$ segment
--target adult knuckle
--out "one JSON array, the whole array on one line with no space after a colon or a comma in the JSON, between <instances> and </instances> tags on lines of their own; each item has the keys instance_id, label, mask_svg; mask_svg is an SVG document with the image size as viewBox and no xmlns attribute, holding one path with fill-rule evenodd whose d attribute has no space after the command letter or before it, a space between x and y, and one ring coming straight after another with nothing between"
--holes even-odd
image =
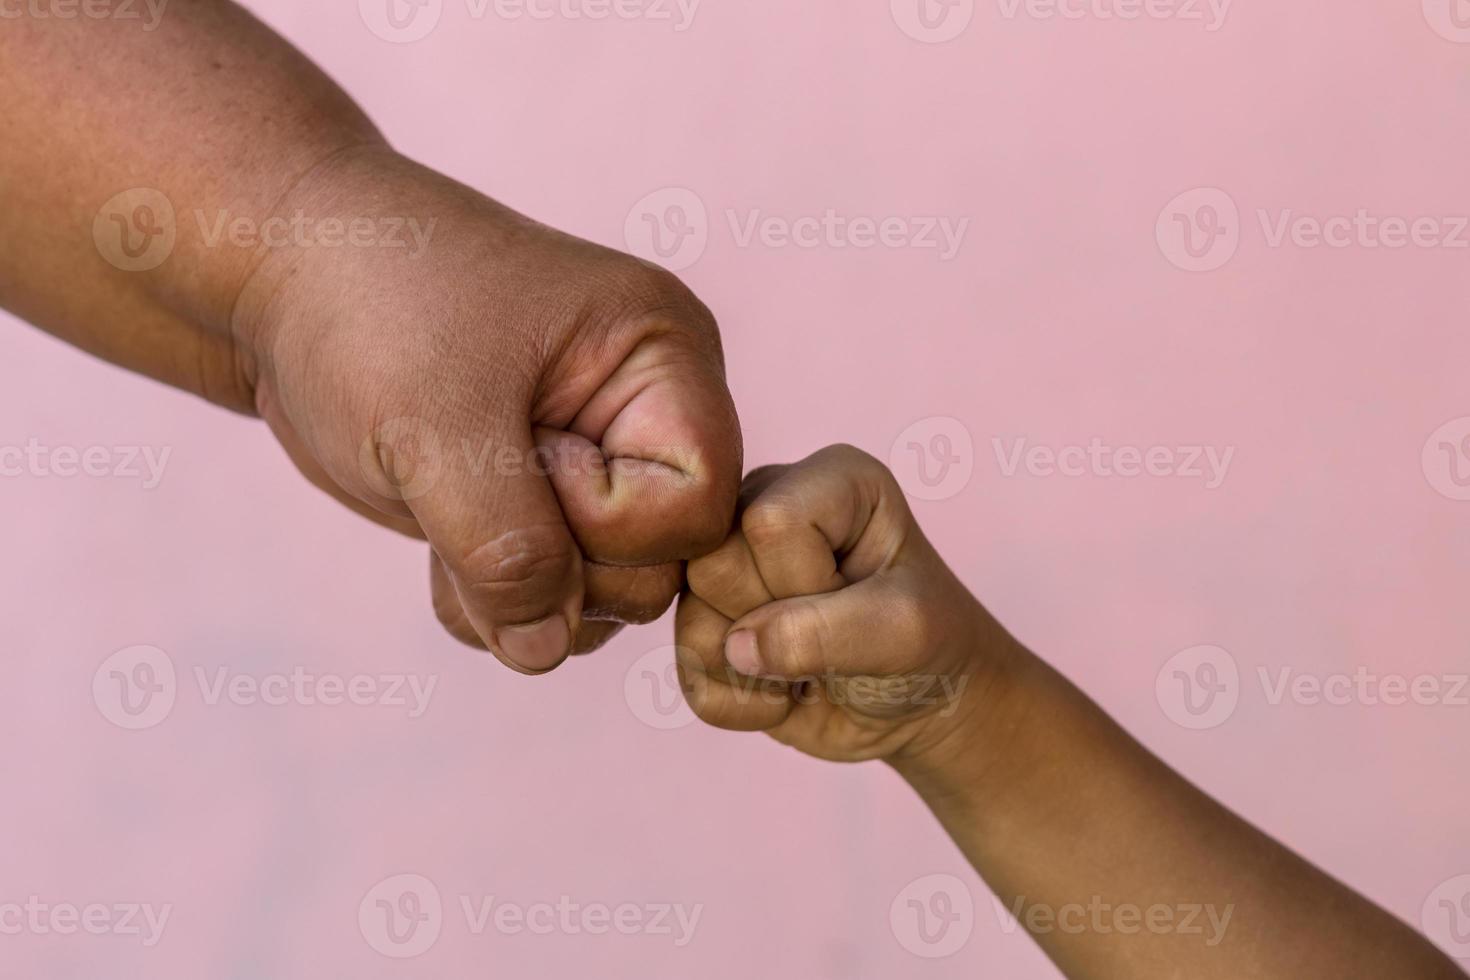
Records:
<instances>
[{"instance_id":1,"label":"adult knuckle","mask_svg":"<svg viewBox=\"0 0 1470 980\"><path fill-rule=\"evenodd\" d=\"M611 324L626 328L665 330L700 339L700 347L718 346L718 335L714 318L709 309L676 274L661 266L620 253L606 253L608 261L602 264L595 276L602 287L594 292L592 302L595 314Z\"/></svg>"},{"instance_id":2,"label":"adult knuckle","mask_svg":"<svg viewBox=\"0 0 1470 980\"><path fill-rule=\"evenodd\" d=\"M513 615L517 610L536 604L546 591L557 588L574 569L575 555L562 528L543 526L509 532L494 540L476 548L455 563L454 570L464 589L497 610L502 609Z\"/></svg>"},{"instance_id":3,"label":"adult knuckle","mask_svg":"<svg viewBox=\"0 0 1470 980\"><path fill-rule=\"evenodd\" d=\"M678 325L702 334L714 329L714 318L709 309L678 275L661 266L640 263L629 269L628 281L629 298L651 318L670 318Z\"/></svg>"},{"instance_id":4,"label":"adult knuckle","mask_svg":"<svg viewBox=\"0 0 1470 980\"><path fill-rule=\"evenodd\" d=\"M658 512L659 535L684 558L695 559L713 552L729 535L734 507L733 495L718 486L717 482L709 472L696 469L678 473L672 477L676 484L676 490Z\"/></svg>"},{"instance_id":5,"label":"adult knuckle","mask_svg":"<svg viewBox=\"0 0 1470 980\"><path fill-rule=\"evenodd\" d=\"M696 555L705 553L716 547L728 536L730 529L730 516L733 509L733 501L727 499L729 495L719 491L708 477L701 477L702 482L707 489L699 492L700 504L687 519L687 531L690 541L690 553Z\"/></svg>"}]
</instances>

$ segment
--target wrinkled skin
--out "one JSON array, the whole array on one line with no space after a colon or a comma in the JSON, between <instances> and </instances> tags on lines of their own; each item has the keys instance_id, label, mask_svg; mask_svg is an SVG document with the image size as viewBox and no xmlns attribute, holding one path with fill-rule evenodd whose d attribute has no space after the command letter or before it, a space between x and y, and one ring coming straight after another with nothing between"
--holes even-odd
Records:
<instances>
[{"instance_id":1,"label":"wrinkled skin","mask_svg":"<svg viewBox=\"0 0 1470 980\"><path fill-rule=\"evenodd\" d=\"M456 638L489 648L518 671L537 674L601 644L624 623L650 621L667 609L682 581L681 562L712 550L726 534L735 505L741 464L739 425L724 380L718 335L711 315L675 277L643 262L542 226L380 147L365 146L337 154L297 187L277 212L412 217L432 233L421 254L381 247L271 249L259 259L237 301L233 321L258 410L306 477L357 512L430 543L434 609Z\"/></svg>"}]
</instances>

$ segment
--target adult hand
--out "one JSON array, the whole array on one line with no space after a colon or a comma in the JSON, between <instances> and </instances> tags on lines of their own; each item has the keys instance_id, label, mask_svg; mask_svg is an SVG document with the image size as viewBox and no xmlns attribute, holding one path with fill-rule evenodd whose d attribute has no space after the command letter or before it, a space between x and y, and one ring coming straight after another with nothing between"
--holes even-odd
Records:
<instances>
[{"instance_id":1,"label":"adult hand","mask_svg":"<svg viewBox=\"0 0 1470 980\"><path fill-rule=\"evenodd\" d=\"M455 637L486 647L519 671L538 674L599 645L625 623L656 619L679 591L683 561L717 547L731 525L741 470L740 429L724 379L718 335L710 313L673 275L643 262L539 225L382 147L373 145L343 151L314 170L282 203L276 214L402 226L406 247L286 247L265 251L238 299L232 324L261 413L304 475L353 509L430 542L434 609Z\"/></svg>"},{"instance_id":2,"label":"adult hand","mask_svg":"<svg viewBox=\"0 0 1470 980\"><path fill-rule=\"evenodd\" d=\"M557 233L397 155L346 93L272 32L229 0L196 0L141 32L93 18L19 18L0 31L1 86L0 305L96 355L244 412L262 414L306 476L356 510L430 542L436 610L458 638L488 645L511 666L537 673L605 640L619 624L654 618L673 600L684 560L720 543L733 513L741 462L738 426L723 378L717 333L709 313L675 278L636 259ZM54 93L64 86L70 98L59 110Z\"/></svg>"}]
</instances>

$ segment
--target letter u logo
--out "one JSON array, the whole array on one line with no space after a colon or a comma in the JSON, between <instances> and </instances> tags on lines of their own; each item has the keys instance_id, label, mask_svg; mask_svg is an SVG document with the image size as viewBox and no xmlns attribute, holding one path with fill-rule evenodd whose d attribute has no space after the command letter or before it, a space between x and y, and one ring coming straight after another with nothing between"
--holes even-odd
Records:
<instances>
[{"instance_id":1,"label":"letter u logo","mask_svg":"<svg viewBox=\"0 0 1470 980\"><path fill-rule=\"evenodd\" d=\"M1181 212L1174 215L1175 221L1180 226L1183 246L1186 252L1191 258L1200 259L1209 255L1218 240L1225 232L1217 210L1212 205L1204 205L1191 214ZM1200 234L1203 244L1199 244L1196 237L1197 230Z\"/></svg>"},{"instance_id":2,"label":"letter u logo","mask_svg":"<svg viewBox=\"0 0 1470 980\"><path fill-rule=\"evenodd\" d=\"M678 710L682 703L677 692L679 688L676 664L670 664L661 672L645 668L641 673L641 679L649 685L649 702L653 710L660 716L668 717Z\"/></svg>"},{"instance_id":3,"label":"letter u logo","mask_svg":"<svg viewBox=\"0 0 1470 980\"><path fill-rule=\"evenodd\" d=\"M957 4L958 0L918 0L917 15L920 22L926 29L937 30L944 27L949 19L953 10Z\"/></svg>"},{"instance_id":4,"label":"letter u logo","mask_svg":"<svg viewBox=\"0 0 1470 980\"><path fill-rule=\"evenodd\" d=\"M951 926L961 918L954 908L951 896L945 892L939 891L931 895L926 903L916 898L909 899L907 904L914 913L920 939L926 944L933 945L943 941Z\"/></svg>"},{"instance_id":5,"label":"letter u logo","mask_svg":"<svg viewBox=\"0 0 1470 980\"><path fill-rule=\"evenodd\" d=\"M109 216L119 232L119 247L123 255L131 259L138 259L147 253L157 237L162 235L166 232L159 224L152 208L146 205L139 205L131 214L131 229L126 217L122 214L113 214ZM141 235L141 243L134 246L132 234L134 228Z\"/></svg>"},{"instance_id":6,"label":"letter u logo","mask_svg":"<svg viewBox=\"0 0 1470 980\"><path fill-rule=\"evenodd\" d=\"M1466 893L1456 902L1449 899L1442 899L1439 904L1447 913L1449 934L1455 943L1470 943L1470 893Z\"/></svg>"},{"instance_id":7,"label":"letter u logo","mask_svg":"<svg viewBox=\"0 0 1470 980\"><path fill-rule=\"evenodd\" d=\"M677 254L685 242L696 231L683 205L673 205L664 209L660 215L649 213L644 214L643 219L650 229L651 246L660 258L670 258Z\"/></svg>"},{"instance_id":8,"label":"letter u logo","mask_svg":"<svg viewBox=\"0 0 1470 980\"><path fill-rule=\"evenodd\" d=\"M119 685L119 694L118 703L121 710L129 716L138 717L148 710L155 695L163 693L164 685L159 681L151 664L147 662L138 662L133 667L131 675L121 670L110 671L110 677Z\"/></svg>"},{"instance_id":9,"label":"letter u logo","mask_svg":"<svg viewBox=\"0 0 1470 980\"><path fill-rule=\"evenodd\" d=\"M1218 695L1225 691L1225 686L1220 680L1218 670L1213 663L1205 662L1198 665L1193 674L1182 670L1176 670L1173 675L1181 684L1184 708L1192 715L1202 716L1211 710ZM1196 699L1196 689L1200 694L1200 698Z\"/></svg>"},{"instance_id":10,"label":"letter u logo","mask_svg":"<svg viewBox=\"0 0 1470 980\"><path fill-rule=\"evenodd\" d=\"M1446 458L1448 478L1458 487L1470 487L1470 471L1465 464L1470 461L1470 435L1468 435L1458 444L1444 440L1439 445Z\"/></svg>"},{"instance_id":11,"label":"letter u logo","mask_svg":"<svg viewBox=\"0 0 1470 980\"><path fill-rule=\"evenodd\" d=\"M423 911L420 898L417 894L411 891L406 891L399 896L396 906L386 899L378 899L377 904L384 914L385 930L390 941L400 945L405 944L412 940L420 925L428 919L427 913ZM405 925L400 929L400 921Z\"/></svg>"},{"instance_id":12,"label":"letter u logo","mask_svg":"<svg viewBox=\"0 0 1470 980\"><path fill-rule=\"evenodd\" d=\"M411 26L418 16L420 11L426 4L426 0L387 0L386 15L389 25L397 30L403 30Z\"/></svg>"},{"instance_id":13,"label":"letter u logo","mask_svg":"<svg viewBox=\"0 0 1470 980\"><path fill-rule=\"evenodd\" d=\"M953 466L961 462L948 435L939 432L933 436L927 446L915 441L910 441L907 448L915 454L917 475L924 485L931 488L937 487L947 479ZM931 457L936 466L935 470L930 470Z\"/></svg>"}]
</instances>

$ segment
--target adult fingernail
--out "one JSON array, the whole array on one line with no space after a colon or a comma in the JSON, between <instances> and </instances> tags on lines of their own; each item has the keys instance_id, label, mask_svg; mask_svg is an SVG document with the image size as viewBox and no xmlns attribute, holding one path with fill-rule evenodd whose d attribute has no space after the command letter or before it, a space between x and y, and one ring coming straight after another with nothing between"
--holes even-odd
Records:
<instances>
[{"instance_id":1,"label":"adult fingernail","mask_svg":"<svg viewBox=\"0 0 1470 980\"><path fill-rule=\"evenodd\" d=\"M498 644L502 655L522 668L533 671L544 671L556 666L564 660L569 651L571 639L568 623L563 615L558 614L534 624L505 628L498 632Z\"/></svg>"},{"instance_id":2,"label":"adult fingernail","mask_svg":"<svg viewBox=\"0 0 1470 980\"><path fill-rule=\"evenodd\" d=\"M759 675L761 667L755 632L747 630L739 630L729 635L726 639L724 648L726 660L730 667L742 675L753 677Z\"/></svg>"}]
</instances>

